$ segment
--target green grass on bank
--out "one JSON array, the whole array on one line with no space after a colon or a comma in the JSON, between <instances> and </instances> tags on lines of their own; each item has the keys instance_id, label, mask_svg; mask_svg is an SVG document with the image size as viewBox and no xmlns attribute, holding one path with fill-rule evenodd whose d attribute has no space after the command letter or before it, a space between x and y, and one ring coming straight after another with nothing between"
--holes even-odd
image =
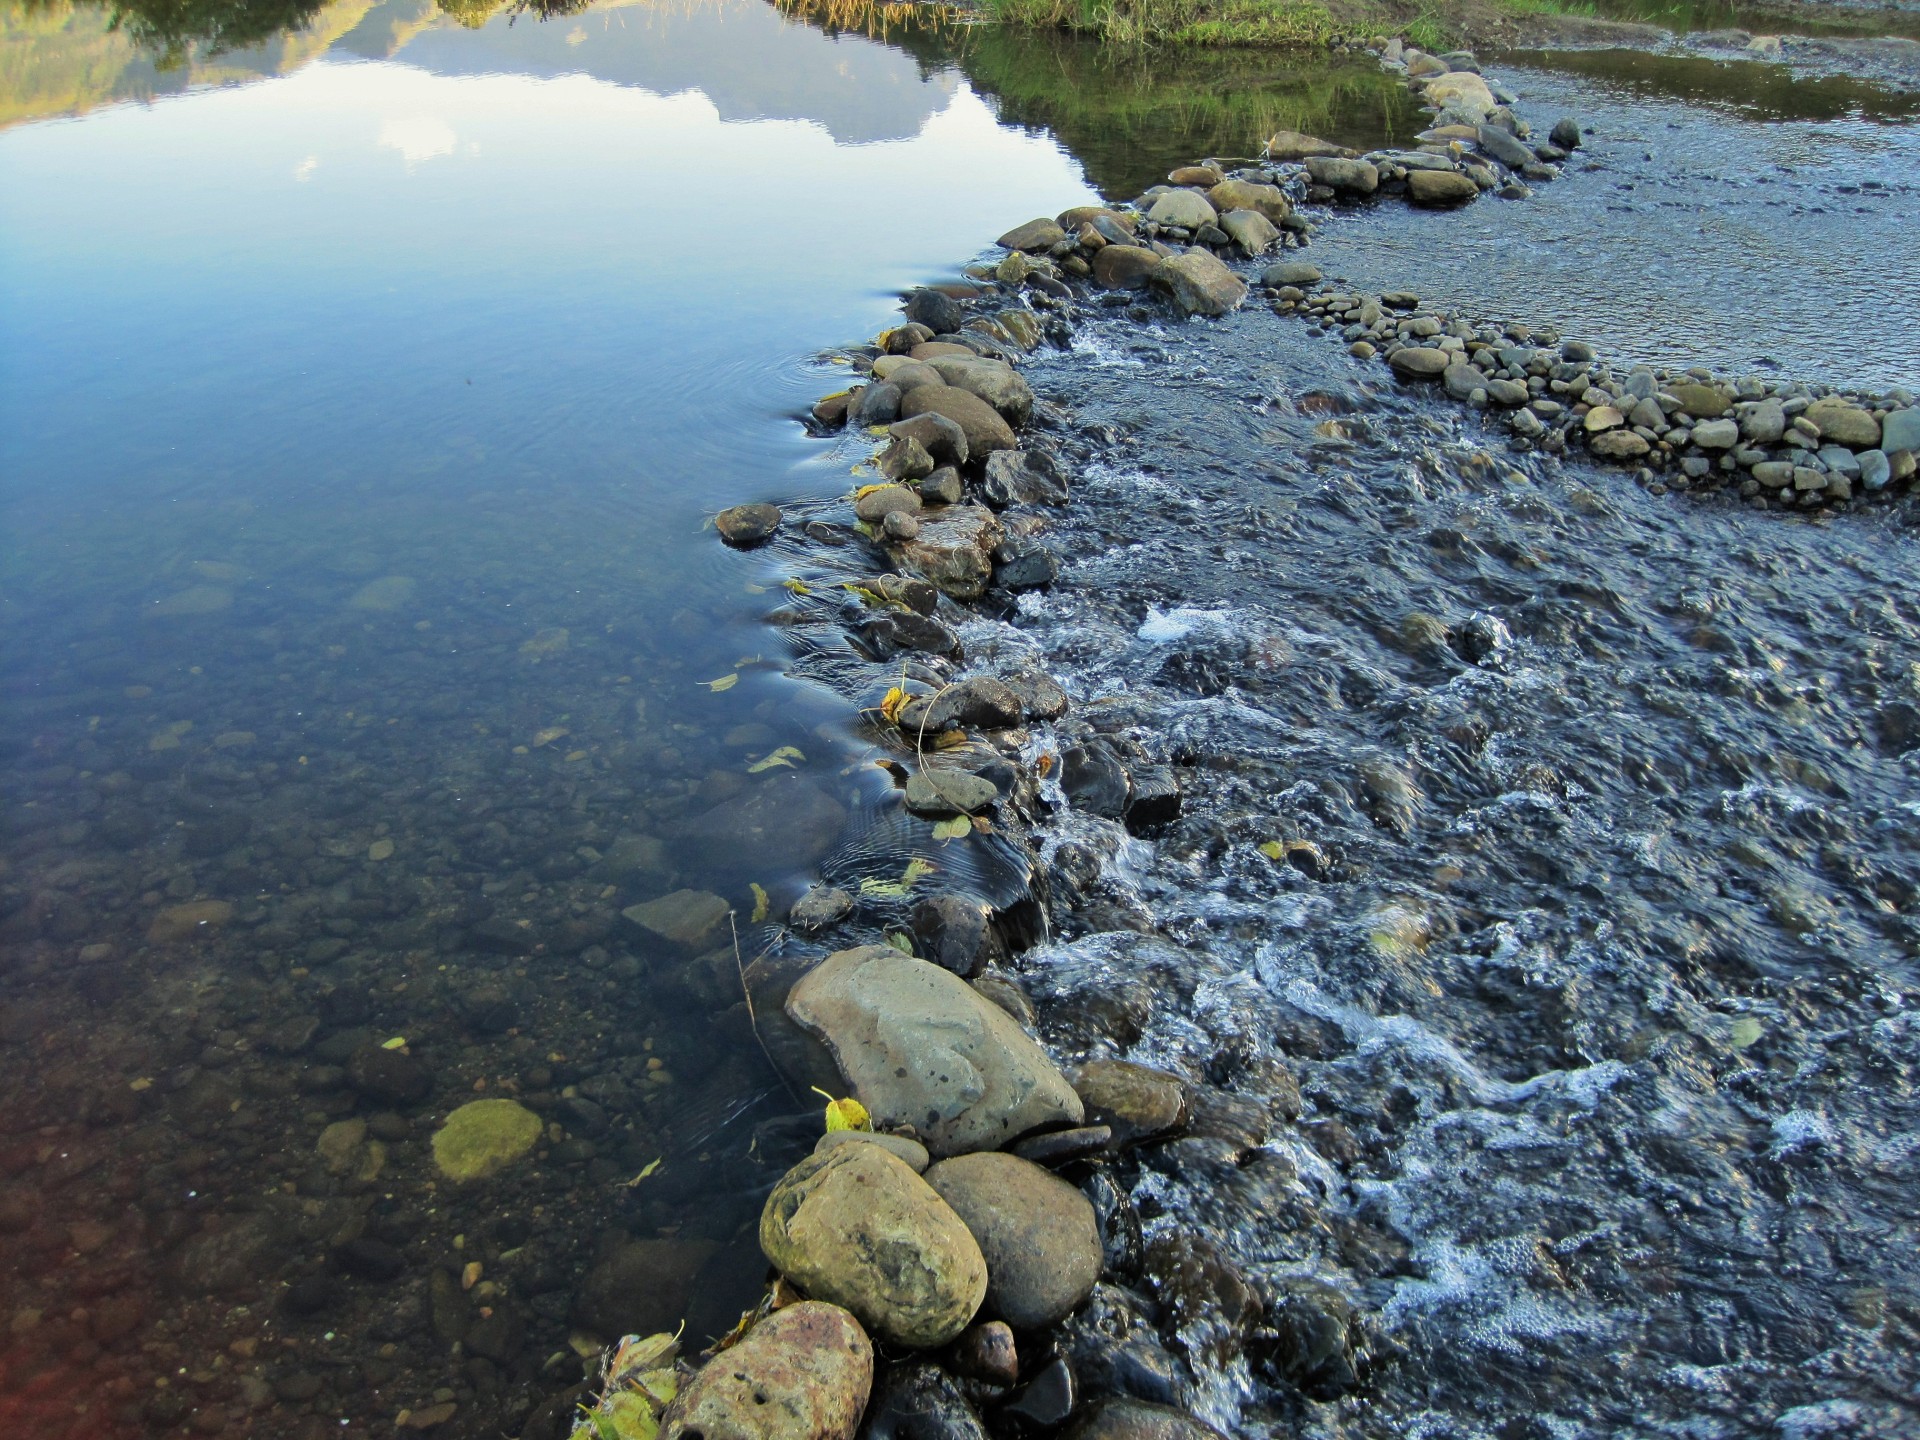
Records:
<instances>
[{"instance_id":1,"label":"green grass on bank","mask_svg":"<svg viewBox=\"0 0 1920 1440\"><path fill-rule=\"evenodd\" d=\"M1317 0L989 0L989 9L1002 23L1087 33L1120 44L1161 43L1189 45L1322 46L1356 35L1356 28Z\"/></svg>"}]
</instances>

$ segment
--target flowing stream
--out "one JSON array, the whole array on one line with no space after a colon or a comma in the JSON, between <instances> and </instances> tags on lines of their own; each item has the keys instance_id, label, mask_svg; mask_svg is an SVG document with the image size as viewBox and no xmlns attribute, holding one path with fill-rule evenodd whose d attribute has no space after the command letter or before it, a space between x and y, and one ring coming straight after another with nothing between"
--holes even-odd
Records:
<instances>
[{"instance_id":1,"label":"flowing stream","mask_svg":"<svg viewBox=\"0 0 1920 1440\"><path fill-rule=\"evenodd\" d=\"M295 15L67 7L0 9L0 1435L367 1436L447 1406L435 1435L553 1434L599 1341L677 1325L719 1336L761 1288L760 1198L820 1123L768 1070L739 974L812 878L893 878L907 855L855 716L854 672L769 628L792 551L745 560L716 543L706 518L746 499L823 505L864 452L808 437L796 417L843 378L821 351L892 324L905 287L949 277L1005 229L1299 128L1361 147L1409 143L1422 117L1368 58L1150 57L935 23L838 34L748 0L539 13L343 0ZM1471 414L1383 382L1332 339L1257 307L1215 325L1115 303L1025 366L1077 485L1053 533L1062 581L962 635L976 665L1041 664L1075 701L1055 739L1103 737L1189 776L1181 820L1149 837L1061 808L1042 832L1054 931L1017 965L1061 1056L1125 1055L1182 1070L1213 1098L1210 1125L1112 1173L1110 1201L1204 1258L1154 1342L1171 1396L1236 1434L1518 1436L1912 1434L1920 1416L1914 1214L1920 574L1905 510L1796 522L1644 492L1625 473L1511 458ZM1584 162L1527 201L1432 217L1389 206L1331 219L1309 254L1332 275L1579 334L1616 356L1882 386L1920 384L1903 307L1920 288L1914 95L1761 62L1609 51L1488 58L1538 128L1569 111L1595 130ZM428 1137L457 1104L504 1095L541 1116L538 1162L466 1185L439 1173ZM1218 1330L1223 1275L1258 1288L1297 1344L1258 1350ZM984 845L947 858L946 886L1013 886ZM1110 1294L1087 1324L1134 1325Z\"/></svg>"}]
</instances>

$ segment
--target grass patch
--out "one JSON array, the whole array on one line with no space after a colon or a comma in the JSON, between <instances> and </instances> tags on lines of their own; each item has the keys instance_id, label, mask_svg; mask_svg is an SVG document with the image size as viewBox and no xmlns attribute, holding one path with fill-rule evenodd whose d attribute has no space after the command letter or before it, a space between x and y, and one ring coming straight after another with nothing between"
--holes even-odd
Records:
<instances>
[{"instance_id":1,"label":"grass patch","mask_svg":"<svg viewBox=\"0 0 1920 1440\"><path fill-rule=\"evenodd\" d=\"M1318 0L990 0L990 12L1001 22L1025 27L1061 29L1095 36L1117 44L1169 44L1207 46L1320 46L1355 35L1356 29Z\"/></svg>"}]
</instances>

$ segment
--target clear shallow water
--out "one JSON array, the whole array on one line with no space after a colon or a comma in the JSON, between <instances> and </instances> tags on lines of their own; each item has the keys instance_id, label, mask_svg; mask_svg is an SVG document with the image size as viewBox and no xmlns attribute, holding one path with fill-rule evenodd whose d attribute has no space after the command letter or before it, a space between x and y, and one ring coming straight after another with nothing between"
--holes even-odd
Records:
<instances>
[{"instance_id":1,"label":"clear shallow water","mask_svg":"<svg viewBox=\"0 0 1920 1440\"><path fill-rule=\"evenodd\" d=\"M778 908L817 866L844 882L901 862L843 694L781 676L787 653L760 621L783 570L725 554L700 526L723 503L837 494L850 458L803 440L791 416L839 379L810 354L888 322L898 288L942 274L1002 228L1102 191L1124 194L1196 152L1242 153L1277 123L1369 145L1408 134L1396 87L1353 67L1244 84L1246 57L1153 74L1089 52L964 37L831 38L760 7L618 8L462 30L419 4L322 9L311 32L163 71L77 10L11 26L10 114L38 117L0 134L0 471L7 485L0 562L0 763L9 811L0 911L7 1338L0 1427L51 1435L170 1429L269 1436L366 1432L446 1395L460 1407L439 1434L495 1434L579 1377L571 1331L725 1326L757 1290L757 1194L816 1121L776 1093L744 1026L730 932L711 924L677 954L623 929L619 908L686 887L733 904L750 954L757 883ZM425 1136L463 1098L515 1093L552 1124L540 1163L472 1190L436 1181ZM608 1314L588 1284L616 1248L657 1308ZM1214 606L1221 567L1168 565L1160 606ZM233 907L182 941L150 928L164 909L210 901ZM326 1125L361 1118L374 1127L345 1149L319 1152ZM399 1037L412 1063L383 1081L366 1058ZM1204 1367L1211 1411L1226 1419L1240 1397ZM1277 954L1266 983L1291 995L1299 961ZM446 1291L473 1259L496 1290ZM1130 852L1122 879L1163 862ZM1168 915L1204 907L1167 890Z\"/></svg>"}]
</instances>

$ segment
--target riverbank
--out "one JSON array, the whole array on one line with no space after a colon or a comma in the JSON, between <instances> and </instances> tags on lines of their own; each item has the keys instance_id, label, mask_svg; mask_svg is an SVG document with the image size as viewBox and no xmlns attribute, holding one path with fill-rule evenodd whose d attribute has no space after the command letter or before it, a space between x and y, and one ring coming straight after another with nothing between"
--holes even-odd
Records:
<instances>
[{"instance_id":1,"label":"riverbank","mask_svg":"<svg viewBox=\"0 0 1920 1440\"><path fill-rule=\"evenodd\" d=\"M901 1408L936 1414L940 1435L1074 1426L1076 1436L1183 1435L1361 1394L1405 1353L1387 1318L1354 1292L1284 1269L1255 1281L1253 1260L1318 1227L1344 1232L1343 1262L1374 1277L1433 1276L1400 1212L1359 1217L1333 1173L1366 1168L1366 1148L1330 1113L1300 1128L1302 1092L1288 1062L1326 1056L1379 1022L1286 987L1287 1034L1222 1064L1172 1037L1160 987L1198 1004L1183 971L1207 947L1142 896L1138 874L1189 820L1188 795L1206 788L1205 742L1155 731L1148 700L1110 691L1089 713L1085 678L1051 670L1072 653L1017 644L1006 621L1103 606L1093 595L1054 598L1064 560L1047 538L1083 507L1088 480L1109 507L1137 509L1107 482L1123 438L1022 376L1052 346L1078 349L1083 367L1180 317L1234 320L1254 293L1244 266L1312 236L1301 206L1392 195L1426 206L1525 201L1582 143L1570 120L1540 142L1468 56L1443 64L1396 47L1388 53L1436 112L1419 148L1355 155L1306 135L1274 136L1266 164L1196 162L1126 206L1084 206L1009 231L999 261L907 298L906 323L838 356L867 380L814 406L813 427L885 439L845 501L724 510L719 533L740 548L771 545L788 597L770 618L790 634L799 666L864 706L865 734L900 791L887 842L907 859L897 883L818 884L744 976L760 1040L790 1074L859 1098L882 1137L828 1137L775 1188L761 1225L766 1257L790 1279L927 1359L875 1371L869 1359L810 1410L829 1434L851 1434L865 1389L884 1429ZM1631 466L1651 496L1730 488L1750 504L1833 516L1909 490L1920 415L1904 390L1871 396L1644 366L1618 377L1586 344L1544 328L1484 326L1400 292L1350 293L1297 258L1258 273L1279 315L1299 315L1405 385L1433 382L1463 408L1512 414L1505 454L1476 444L1444 467L1452 482L1525 489L1558 457ZM1208 695L1258 695L1256 672L1290 669L1292 643L1176 594L1148 610L1137 639L1185 647L1148 684ZM897 1276L851 1273L836 1253L869 1254L869 1219L837 1174L877 1146L907 1161L867 1182L901 1224L892 1234L938 1276L943 1324L915 1339ZM1415 612L1395 626L1395 645L1454 674L1507 664L1515 633L1494 613L1451 622ZM1358 881L1355 855L1287 826L1210 841L1310 888ZM1413 968L1440 939L1431 904L1401 901L1366 908L1370 963ZM1375 827L1408 840L1426 801L1412 771L1381 758L1362 766L1358 798ZM947 1045L915 1032L926 1018L964 1033L981 1082L962 1100L909 1096ZM950 1205L909 1181L922 1143L1007 1172ZM663 1429L742 1425L745 1401L716 1394L715 1371L756 1373L742 1353L693 1381L698 1398L666 1407ZM1586 1054L1587 1079L1565 1054L1506 1098L1627 1081L1624 1065ZM1368 438L1369 410L1322 400L1313 434L1332 448ZM1003 1338L993 1309L1045 1272L1063 1292ZM1095 519L1095 552L1164 541L1165 519ZM1221 1187L1256 1191L1245 1234L1202 1222ZM1087 1070L1124 1059L1130 1115ZM766 1321L772 1371L797 1364L785 1329ZM974 846L990 847L1002 888L983 894ZM1279 934L1256 924L1242 934L1266 955ZM1431 543L1472 554L1466 534L1448 529ZM1009 1358L990 1375L974 1362L988 1348ZM1726 1041L1737 1054L1759 1033L1734 1026ZM1204 353L1207 338L1189 324L1178 343ZM1262 997L1248 996L1245 1023L1261 1025Z\"/></svg>"}]
</instances>

